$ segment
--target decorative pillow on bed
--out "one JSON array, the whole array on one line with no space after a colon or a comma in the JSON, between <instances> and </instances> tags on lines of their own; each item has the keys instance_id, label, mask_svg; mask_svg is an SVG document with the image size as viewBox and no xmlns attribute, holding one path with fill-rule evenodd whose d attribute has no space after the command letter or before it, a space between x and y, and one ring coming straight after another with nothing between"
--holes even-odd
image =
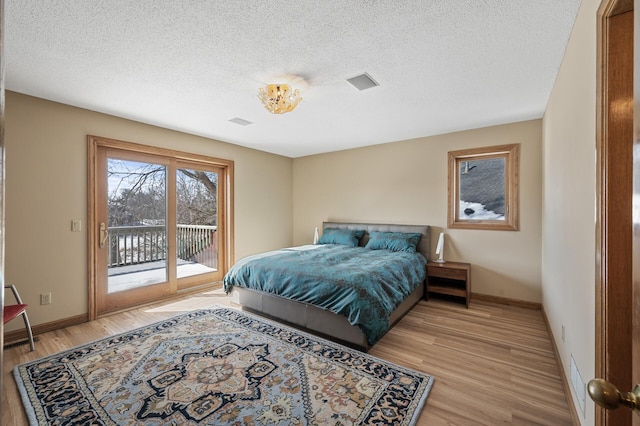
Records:
<instances>
[{"instance_id":1,"label":"decorative pillow on bed","mask_svg":"<svg viewBox=\"0 0 640 426\"><path fill-rule=\"evenodd\" d=\"M415 253L417 245L422 235L423 234L417 233L385 232L380 232L372 231L369 236L369 240L365 248L371 249L373 250L384 249L392 251L402 251Z\"/></svg>"},{"instance_id":2,"label":"decorative pillow on bed","mask_svg":"<svg viewBox=\"0 0 640 426\"><path fill-rule=\"evenodd\" d=\"M364 235L364 230L354 230L331 228L326 228L318 241L318 244L337 244L344 245L352 247L357 247L359 243L360 238Z\"/></svg>"}]
</instances>

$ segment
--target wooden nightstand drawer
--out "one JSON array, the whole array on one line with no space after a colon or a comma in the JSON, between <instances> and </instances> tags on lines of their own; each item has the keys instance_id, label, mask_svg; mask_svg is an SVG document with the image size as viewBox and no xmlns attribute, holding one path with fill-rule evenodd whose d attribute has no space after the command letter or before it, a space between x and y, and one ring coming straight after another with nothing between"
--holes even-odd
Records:
<instances>
[{"instance_id":1,"label":"wooden nightstand drawer","mask_svg":"<svg viewBox=\"0 0 640 426\"><path fill-rule=\"evenodd\" d=\"M453 269L444 267L437 265L428 265L428 276L432 277L451 278L449 279L466 280L467 278L467 269Z\"/></svg>"}]
</instances>

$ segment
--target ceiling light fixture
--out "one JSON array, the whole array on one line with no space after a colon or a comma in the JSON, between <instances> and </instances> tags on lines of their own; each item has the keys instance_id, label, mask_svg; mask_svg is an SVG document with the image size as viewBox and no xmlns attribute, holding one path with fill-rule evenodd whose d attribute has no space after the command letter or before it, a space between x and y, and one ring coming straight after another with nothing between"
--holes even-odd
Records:
<instances>
[{"instance_id":1,"label":"ceiling light fixture","mask_svg":"<svg viewBox=\"0 0 640 426\"><path fill-rule=\"evenodd\" d=\"M302 99L300 96L299 90L292 90L288 84L270 84L265 87L259 89L258 97L268 111L274 114L283 114L294 110Z\"/></svg>"}]
</instances>

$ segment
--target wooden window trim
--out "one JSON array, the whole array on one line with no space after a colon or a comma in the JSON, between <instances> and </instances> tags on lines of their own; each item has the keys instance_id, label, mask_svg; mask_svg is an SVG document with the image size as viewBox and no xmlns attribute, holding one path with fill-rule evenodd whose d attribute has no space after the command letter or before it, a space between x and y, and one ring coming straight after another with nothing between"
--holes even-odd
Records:
<instances>
[{"instance_id":1,"label":"wooden window trim","mask_svg":"<svg viewBox=\"0 0 640 426\"><path fill-rule=\"evenodd\" d=\"M448 152L448 228L495 230L504 230L515 231L519 230L519 210L518 206L519 180L519 143L453 151ZM476 159L490 159L492 158L505 158L505 220L477 220L459 219L458 215L459 195L459 163Z\"/></svg>"}]
</instances>

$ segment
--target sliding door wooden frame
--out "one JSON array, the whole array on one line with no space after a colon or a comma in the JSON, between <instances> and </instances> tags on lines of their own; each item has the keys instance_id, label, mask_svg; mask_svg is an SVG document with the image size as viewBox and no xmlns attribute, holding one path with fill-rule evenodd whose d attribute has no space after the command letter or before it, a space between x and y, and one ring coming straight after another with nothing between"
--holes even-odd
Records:
<instances>
[{"instance_id":1,"label":"sliding door wooden frame","mask_svg":"<svg viewBox=\"0 0 640 426\"><path fill-rule=\"evenodd\" d=\"M218 190L218 199L222 200L223 208L218 210L218 229L219 247L222 251L219 267L222 271L222 275L227 272L234 261L233 210L233 183L234 161L179 151L89 135L87 152L88 176L87 202L88 202L87 232L88 238L88 277L89 283L88 290L88 316L90 321L99 317L98 306L97 277L98 261L95 249L99 243L97 194L99 193L98 164L99 160L98 155L99 148L108 148L135 153L152 155L167 158L177 164L201 165L204 169L214 167L218 168L223 172L219 175ZM191 285L198 284L197 278L188 281ZM172 185L175 191L175 178Z\"/></svg>"},{"instance_id":2,"label":"sliding door wooden frame","mask_svg":"<svg viewBox=\"0 0 640 426\"><path fill-rule=\"evenodd\" d=\"M176 160L175 165L176 169L191 169L195 168L201 171L206 171L216 173L219 178L217 192L218 190L218 199L225 201L225 197L228 191L225 185L226 179L224 168L210 163L203 163L191 161L186 162L182 160ZM201 275L191 275L193 276L183 277L179 279L178 291L180 291L199 286L211 281ZM217 235L224 235L226 232L226 221L227 215L224 208L219 210L217 214L218 218L218 222ZM226 250L219 250L219 264L225 266ZM218 268L219 281L223 279L224 274L228 268ZM172 236L171 242L175 240ZM175 258L175 254L171 255Z\"/></svg>"},{"instance_id":3,"label":"sliding door wooden frame","mask_svg":"<svg viewBox=\"0 0 640 426\"><path fill-rule=\"evenodd\" d=\"M105 196L108 192L108 186L107 179L100 178L98 174L108 169L108 160L115 159L164 167L165 183L165 216L166 241L176 241L176 229L169 225L175 223L175 199L168 194L175 193L175 177L170 171L177 161L169 157L155 155L137 151L123 150L112 147L101 146L97 148L97 178L98 184L95 202L96 209L94 217L96 221L94 231L98 232L98 223L108 223L108 203ZM109 278L96 275L95 288L97 312L98 316L145 302L155 300L160 300L176 293L178 288L175 263L168 260L176 258L176 244L167 244L165 271L165 278L159 282L116 292L109 292ZM107 256L96 256L96 272L108 270Z\"/></svg>"}]
</instances>

